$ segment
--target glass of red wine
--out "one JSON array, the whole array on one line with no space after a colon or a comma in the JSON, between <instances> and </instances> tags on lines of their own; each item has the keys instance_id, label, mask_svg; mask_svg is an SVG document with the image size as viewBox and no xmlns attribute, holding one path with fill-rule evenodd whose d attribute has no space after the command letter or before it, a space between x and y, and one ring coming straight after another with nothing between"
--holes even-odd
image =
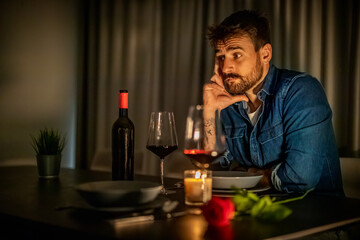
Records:
<instances>
[{"instance_id":1,"label":"glass of red wine","mask_svg":"<svg viewBox=\"0 0 360 240\"><path fill-rule=\"evenodd\" d=\"M184 153L191 161L195 166L202 169L206 169L210 167L210 164L214 161L224 153L226 148L226 143L222 125L221 123L219 111L215 110L209 113L209 111L204 111L203 105L197 105L195 106L190 106L187 118L184 147Z\"/></svg>"},{"instance_id":2,"label":"glass of red wine","mask_svg":"<svg viewBox=\"0 0 360 240\"><path fill-rule=\"evenodd\" d=\"M174 116L173 112L152 112L150 118L147 143L146 148L155 154L160 158L160 166L161 182L162 186L161 193L164 194L168 194L173 193L165 189L164 184L164 178L163 169L164 161L165 157L178 148L178 144Z\"/></svg>"}]
</instances>

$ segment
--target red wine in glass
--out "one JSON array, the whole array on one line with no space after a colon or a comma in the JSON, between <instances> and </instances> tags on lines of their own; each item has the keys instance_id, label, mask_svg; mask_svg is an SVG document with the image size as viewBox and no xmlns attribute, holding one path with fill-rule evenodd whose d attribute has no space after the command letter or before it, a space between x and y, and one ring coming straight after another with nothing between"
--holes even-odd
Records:
<instances>
[{"instance_id":1,"label":"red wine in glass","mask_svg":"<svg viewBox=\"0 0 360 240\"><path fill-rule=\"evenodd\" d=\"M150 118L148 134L148 138L146 148L155 154L160 157L160 170L161 184L162 186L161 193L164 194L174 193L166 190L164 186L164 161L166 156L177 149L178 142L177 141L177 137L175 124L175 120L173 112L152 112Z\"/></svg>"},{"instance_id":2,"label":"red wine in glass","mask_svg":"<svg viewBox=\"0 0 360 240\"><path fill-rule=\"evenodd\" d=\"M190 106L187 121L185 135L185 142L184 153L191 161L196 167L203 168L209 168L211 163L213 162L225 152L226 146L225 140L225 136L223 132L219 112L217 110L213 112L205 111L203 105L198 105L194 106Z\"/></svg>"},{"instance_id":3,"label":"red wine in glass","mask_svg":"<svg viewBox=\"0 0 360 240\"><path fill-rule=\"evenodd\" d=\"M184 153L191 161L194 165L200 168L209 168L210 164L214 161L220 156L223 154L215 151L209 151L197 149L186 149L185 148Z\"/></svg>"},{"instance_id":4,"label":"red wine in glass","mask_svg":"<svg viewBox=\"0 0 360 240\"><path fill-rule=\"evenodd\" d=\"M176 150L178 148L175 144L175 146L161 146L151 145L147 145L146 148L158 156L159 156L160 159L163 159L172 152Z\"/></svg>"}]
</instances>

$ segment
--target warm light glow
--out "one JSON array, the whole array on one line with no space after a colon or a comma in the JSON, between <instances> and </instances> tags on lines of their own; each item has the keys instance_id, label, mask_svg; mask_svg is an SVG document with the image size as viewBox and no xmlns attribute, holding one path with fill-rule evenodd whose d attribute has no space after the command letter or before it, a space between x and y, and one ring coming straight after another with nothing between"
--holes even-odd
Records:
<instances>
[{"instance_id":1,"label":"warm light glow","mask_svg":"<svg viewBox=\"0 0 360 240\"><path fill-rule=\"evenodd\" d=\"M201 205L207 202L211 199L212 194L211 190L212 188L212 184L211 171L197 170L188 170L184 172L185 203L188 205Z\"/></svg>"},{"instance_id":2,"label":"warm light glow","mask_svg":"<svg viewBox=\"0 0 360 240\"><path fill-rule=\"evenodd\" d=\"M200 137L200 129L196 128L194 131L194 141L198 141Z\"/></svg>"},{"instance_id":3,"label":"warm light glow","mask_svg":"<svg viewBox=\"0 0 360 240\"><path fill-rule=\"evenodd\" d=\"M199 215L193 214L189 214L176 220L176 224L177 228L176 226L173 231L176 233L175 235L177 239L201 240L206 239L204 238L208 225L206 221L203 216L199 213L196 213ZM186 229L186 231L183 230Z\"/></svg>"},{"instance_id":4,"label":"warm light glow","mask_svg":"<svg viewBox=\"0 0 360 240\"><path fill-rule=\"evenodd\" d=\"M185 136L186 134L186 139L191 139L192 137L193 124L193 120L189 117L187 119L186 133Z\"/></svg>"},{"instance_id":5,"label":"warm light glow","mask_svg":"<svg viewBox=\"0 0 360 240\"><path fill-rule=\"evenodd\" d=\"M215 151L212 151L211 154L212 157L215 157L219 154Z\"/></svg>"},{"instance_id":6,"label":"warm light glow","mask_svg":"<svg viewBox=\"0 0 360 240\"><path fill-rule=\"evenodd\" d=\"M201 105L196 105L196 110L203 110L203 106Z\"/></svg>"}]
</instances>

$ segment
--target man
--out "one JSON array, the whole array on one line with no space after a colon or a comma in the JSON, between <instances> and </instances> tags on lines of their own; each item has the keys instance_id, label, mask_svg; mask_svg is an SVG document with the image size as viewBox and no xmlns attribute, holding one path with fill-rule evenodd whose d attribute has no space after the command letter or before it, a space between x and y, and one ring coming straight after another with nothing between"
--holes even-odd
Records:
<instances>
[{"instance_id":1,"label":"man","mask_svg":"<svg viewBox=\"0 0 360 240\"><path fill-rule=\"evenodd\" d=\"M224 168L228 168L235 163L247 170L260 172L264 174L264 180L278 190L285 192L303 192L312 188L319 192L343 195L342 184L338 153L331 121L332 113L322 86L316 79L306 74L277 68L270 64L272 53L269 24L266 18L253 11L239 11L226 18L220 25L209 28L209 39L216 55L214 73L210 83L204 86L204 114L207 119L207 124L212 123L215 110L221 110L221 117L225 132L228 150L223 158L219 159L218 164Z\"/></svg>"}]
</instances>

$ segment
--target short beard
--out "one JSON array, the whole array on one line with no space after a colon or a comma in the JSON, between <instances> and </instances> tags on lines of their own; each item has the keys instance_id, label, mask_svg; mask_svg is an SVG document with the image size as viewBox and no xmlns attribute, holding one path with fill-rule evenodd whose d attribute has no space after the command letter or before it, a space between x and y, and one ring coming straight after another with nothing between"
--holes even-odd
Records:
<instances>
[{"instance_id":1,"label":"short beard","mask_svg":"<svg viewBox=\"0 0 360 240\"><path fill-rule=\"evenodd\" d=\"M225 89L231 94L234 95L242 95L256 85L256 84L261 78L263 74L263 67L260 62L260 58L258 54L256 61L256 65L250 73L246 76L242 76L238 74L234 73L223 73L223 79ZM235 81L231 82L227 81L228 78L231 78L235 80ZM236 81L238 78L241 81Z\"/></svg>"}]
</instances>

